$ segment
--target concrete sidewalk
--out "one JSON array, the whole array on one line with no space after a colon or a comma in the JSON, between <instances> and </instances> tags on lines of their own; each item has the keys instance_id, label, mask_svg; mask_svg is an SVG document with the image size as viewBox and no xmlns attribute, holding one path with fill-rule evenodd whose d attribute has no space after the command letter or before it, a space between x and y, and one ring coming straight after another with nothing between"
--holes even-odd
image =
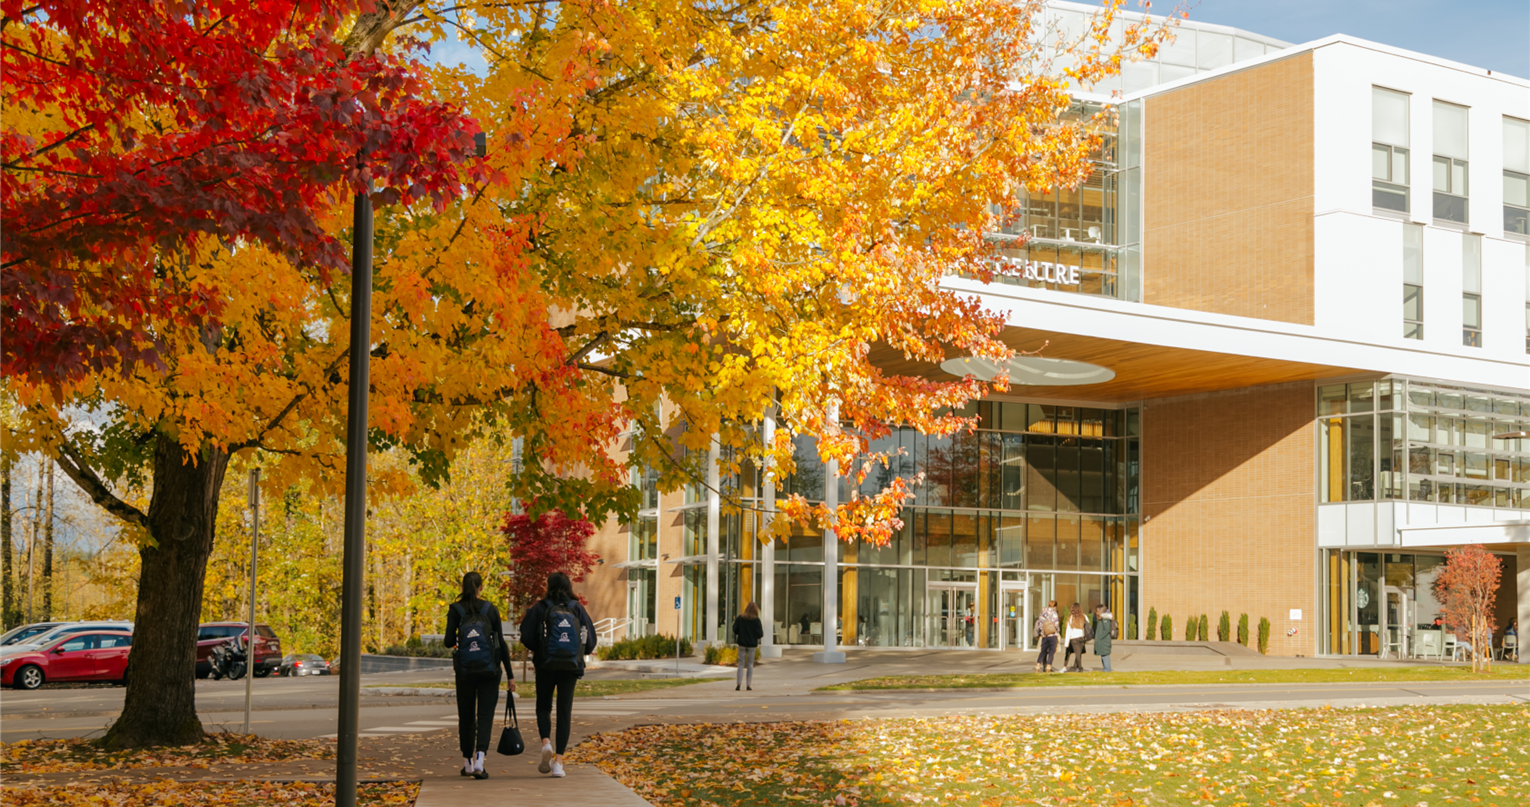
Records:
<instances>
[{"instance_id":1,"label":"concrete sidewalk","mask_svg":"<svg viewBox=\"0 0 1530 807\"><path fill-rule=\"evenodd\" d=\"M649 803L592 765L568 764L566 778L554 778L537 772L538 757L533 747L526 753L517 757L503 757L492 754L485 767L492 778L479 780L459 776L424 779L413 807L518 807L529 803L570 807L651 807Z\"/></svg>"}]
</instances>

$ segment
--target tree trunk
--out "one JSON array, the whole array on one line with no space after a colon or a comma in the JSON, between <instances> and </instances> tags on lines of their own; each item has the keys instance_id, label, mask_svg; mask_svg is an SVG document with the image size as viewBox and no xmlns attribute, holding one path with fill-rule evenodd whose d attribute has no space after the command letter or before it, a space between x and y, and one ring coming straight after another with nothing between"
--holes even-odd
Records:
<instances>
[{"instance_id":1,"label":"tree trunk","mask_svg":"<svg viewBox=\"0 0 1530 807\"><path fill-rule=\"evenodd\" d=\"M54 464L50 458L46 466L46 500L43 525L44 535L43 580L43 606L42 610L43 620L47 621L53 619L53 599L54 579L53 574L54 538Z\"/></svg>"},{"instance_id":2,"label":"tree trunk","mask_svg":"<svg viewBox=\"0 0 1530 807\"><path fill-rule=\"evenodd\" d=\"M3 604L0 604L0 621L7 630L19 622L13 563L13 515L11 505L11 462L8 456L0 454L0 509L4 509L0 516L0 554L4 555L0 563L0 576L3 576Z\"/></svg>"},{"instance_id":3,"label":"tree trunk","mask_svg":"<svg viewBox=\"0 0 1530 807\"><path fill-rule=\"evenodd\" d=\"M219 496L229 460L228 453L205 445L199 457L188 456L174 438L158 435L153 466L153 493L147 515L148 529L153 545L140 548L141 563L133 645L129 662L129 677L122 713L101 741L105 748L192 744L205 737L195 706L195 654L207 563L214 541Z\"/></svg>"}]
</instances>

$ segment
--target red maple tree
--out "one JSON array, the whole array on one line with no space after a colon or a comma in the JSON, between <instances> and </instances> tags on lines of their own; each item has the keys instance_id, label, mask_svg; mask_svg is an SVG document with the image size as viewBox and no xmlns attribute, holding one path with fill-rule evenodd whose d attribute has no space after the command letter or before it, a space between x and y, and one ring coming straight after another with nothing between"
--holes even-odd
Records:
<instances>
[{"instance_id":1,"label":"red maple tree","mask_svg":"<svg viewBox=\"0 0 1530 807\"><path fill-rule=\"evenodd\" d=\"M198 236L214 236L229 249L252 239L327 271L346 271L346 248L317 224L316 213L329 194L373 189L380 204L428 198L440 204L480 170L470 158L477 126L452 106L423 99L423 73L407 56L374 54L375 41L343 44L331 36L339 21L373 10L373 0L210 0L119 3L111 0L0 0L0 87L6 112L0 135L4 240L0 286L8 321L0 360L5 374L56 384L106 369L159 364L151 318L202 328L216 327L224 293L185 278L184 246Z\"/></svg>"},{"instance_id":2,"label":"red maple tree","mask_svg":"<svg viewBox=\"0 0 1530 807\"><path fill-rule=\"evenodd\" d=\"M1446 564L1433 582L1433 593L1441 605L1443 617L1449 629L1466 634L1471 645L1474 671L1485 671L1490 668L1492 639L1495 629L1494 608L1502 570L1502 561L1479 545L1471 545L1446 551Z\"/></svg>"},{"instance_id":3,"label":"red maple tree","mask_svg":"<svg viewBox=\"0 0 1530 807\"><path fill-rule=\"evenodd\" d=\"M560 511L554 510L543 513L535 518L522 514L507 514L501 530L510 542L510 554L514 566L505 586L507 600L514 613L521 614L545 595L548 575L562 571L575 583L581 582L600 560L599 556L585 548L595 529L591 522L582 518L571 518ZM588 602L583 595L577 595L582 603Z\"/></svg>"}]
</instances>

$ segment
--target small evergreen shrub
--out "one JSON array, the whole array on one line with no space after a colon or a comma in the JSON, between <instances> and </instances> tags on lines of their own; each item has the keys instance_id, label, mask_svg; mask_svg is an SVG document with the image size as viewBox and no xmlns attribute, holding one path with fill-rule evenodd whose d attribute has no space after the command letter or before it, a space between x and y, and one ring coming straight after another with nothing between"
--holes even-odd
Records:
<instances>
[{"instance_id":1,"label":"small evergreen shrub","mask_svg":"<svg viewBox=\"0 0 1530 807\"><path fill-rule=\"evenodd\" d=\"M675 656L675 638L660 634L632 639L621 640L597 649L597 657L602 660L641 660L671 658ZM692 643L687 638L680 641L680 656L690 656L693 650Z\"/></svg>"},{"instance_id":2,"label":"small evergreen shrub","mask_svg":"<svg viewBox=\"0 0 1530 807\"><path fill-rule=\"evenodd\" d=\"M1155 608L1150 608L1146 626L1146 636L1147 640L1153 640L1158 638L1158 616Z\"/></svg>"},{"instance_id":3,"label":"small evergreen shrub","mask_svg":"<svg viewBox=\"0 0 1530 807\"><path fill-rule=\"evenodd\" d=\"M1171 615L1165 614L1162 619L1161 624L1161 631L1160 636L1162 641L1173 641L1172 627L1173 621Z\"/></svg>"},{"instance_id":4,"label":"small evergreen shrub","mask_svg":"<svg viewBox=\"0 0 1530 807\"><path fill-rule=\"evenodd\" d=\"M1209 640L1209 621L1206 613L1199 616L1198 625L1198 641L1204 642Z\"/></svg>"},{"instance_id":5,"label":"small evergreen shrub","mask_svg":"<svg viewBox=\"0 0 1530 807\"><path fill-rule=\"evenodd\" d=\"M1241 613L1239 619L1237 631L1237 639L1238 643L1246 647L1249 643L1249 622L1247 613Z\"/></svg>"},{"instance_id":6,"label":"small evergreen shrub","mask_svg":"<svg viewBox=\"0 0 1530 807\"><path fill-rule=\"evenodd\" d=\"M1193 615L1187 619L1185 626L1184 641L1195 641L1196 639L1199 627L1199 620Z\"/></svg>"},{"instance_id":7,"label":"small evergreen shrub","mask_svg":"<svg viewBox=\"0 0 1530 807\"><path fill-rule=\"evenodd\" d=\"M1218 623L1217 632L1218 641L1223 642L1227 642L1231 640L1231 623L1229 611L1223 610L1220 615Z\"/></svg>"},{"instance_id":8,"label":"small evergreen shrub","mask_svg":"<svg viewBox=\"0 0 1530 807\"><path fill-rule=\"evenodd\" d=\"M704 663L709 665L728 666L738 666L738 647L731 645L726 646L708 646L704 653Z\"/></svg>"},{"instance_id":9,"label":"small evergreen shrub","mask_svg":"<svg viewBox=\"0 0 1530 807\"><path fill-rule=\"evenodd\" d=\"M1137 633L1137 622L1136 613L1128 614L1124 637L1130 640L1135 640L1138 638Z\"/></svg>"},{"instance_id":10,"label":"small evergreen shrub","mask_svg":"<svg viewBox=\"0 0 1530 807\"><path fill-rule=\"evenodd\" d=\"M1258 624L1258 649L1261 654L1267 654L1269 645L1270 629L1270 623L1267 618L1261 617Z\"/></svg>"}]
</instances>

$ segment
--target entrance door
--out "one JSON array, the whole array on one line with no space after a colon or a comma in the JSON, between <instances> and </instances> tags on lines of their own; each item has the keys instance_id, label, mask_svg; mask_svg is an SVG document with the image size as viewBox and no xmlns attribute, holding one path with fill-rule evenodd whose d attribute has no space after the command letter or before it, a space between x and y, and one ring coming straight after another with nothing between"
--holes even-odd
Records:
<instances>
[{"instance_id":1,"label":"entrance door","mask_svg":"<svg viewBox=\"0 0 1530 807\"><path fill-rule=\"evenodd\" d=\"M1028 589L1026 598L1029 608L1028 613L1029 621L1024 627L1026 643L1026 649L1035 649L1035 643L1031 633L1035 620L1039 617L1050 601L1056 599L1055 577L1051 574L1029 574L1028 579Z\"/></svg>"},{"instance_id":2,"label":"entrance door","mask_svg":"<svg viewBox=\"0 0 1530 807\"><path fill-rule=\"evenodd\" d=\"M931 647L966 648L976 647L977 597L977 586L971 583L931 583L927 589L927 617L928 621L927 642Z\"/></svg>"},{"instance_id":3,"label":"entrance door","mask_svg":"<svg viewBox=\"0 0 1530 807\"><path fill-rule=\"evenodd\" d=\"M1030 627L1032 620L1026 595L1027 587L1025 581L1006 581L1001 586L1000 611L1001 629L1000 650L1015 650L1030 649Z\"/></svg>"},{"instance_id":4,"label":"entrance door","mask_svg":"<svg viewBox=\"0 0 1530 807\"><path fill-rule=\"evenodd\" d=\"M1384 601L1379 614L1379 633L1381 645L1381 657L1408 658L1412 655L1413 613L1412 603L1407 590L1391 586L1382 586Z\"/></svg>"}]
</instances>

